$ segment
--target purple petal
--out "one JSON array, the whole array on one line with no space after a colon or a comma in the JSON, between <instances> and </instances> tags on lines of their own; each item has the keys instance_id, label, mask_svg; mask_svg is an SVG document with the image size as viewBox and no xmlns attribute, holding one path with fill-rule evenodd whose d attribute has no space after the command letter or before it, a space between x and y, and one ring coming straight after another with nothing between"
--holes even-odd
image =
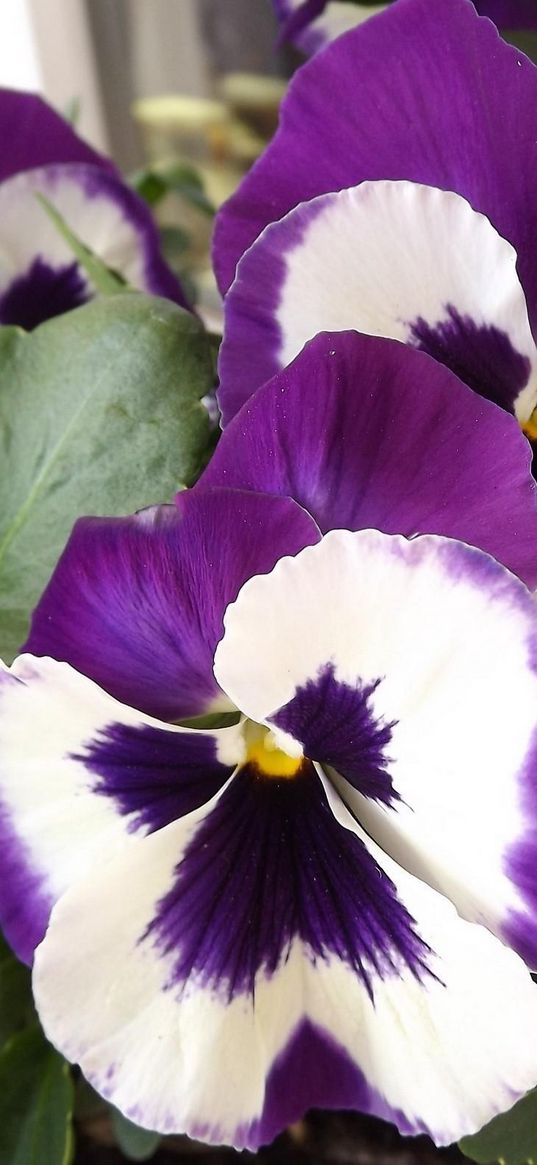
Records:
<instances>
[{"instance_id":1,"label":"purple petal","mask_svg":"<svg viewBox=\"0 0 537 1165\"><path fill-rule=\"evenodd\" d=\"M87 163L98 166L116 175L117 169L108 158L102 156L78 136L65 119L53 110L51 106L40 97L31 93L2 88L0 92L0 137L3 143L2 155L0 163L0 181L26 170L53 163Z\"/></svg>"},{"instance_id":2,"label":"purple petal","mask_svg":"<svg viewBox=\"0 0 537 1165\"><path fill-rule=\"evenodd\" d=\"M221 635L224 609L251 575L268 572L282 555L293 554L319 537L314 521L291 500L225 490L207 494L184 491L178 498L178 507L157 507L128 518L91 518L79 520L35 613L25 651L66 661L121 701L166 721L207 713L222 696L213 675L213 655Z\"/></svg>"},{"instance_id":3,"label":"purple petal","mask_svg":"<svg viewBox=\"0 0 537 1165\"><path fill-rule=\"evenodd\" d=\"M281 23L280 42L290 41L307 55L312 55L338 36L368 19L381 10L382 6L366 5L338 0L273 0L276 16ZM537 29L537 14L534 0L472 0L478 13L494 21L499 28L516 29Z\"/></svg>"},{"instance_id":4,"label":"purple petal","mask_svg":"<svg viewBox=\"0 0 537 1165\"><path fill-rule=\"evenodd\" d=\"M537 158L533 110L537 102L537 70L521 52L502 42L490 22L477 17L469 0L442 0L441 5L425 0L405 0L338 39L298 72L282 109L281 128L267 151L218 215L213 256L221 289L230 287L239 258L268 223L275 221L297 204L322 193L356 185L365 179L405 179L457 192L488 217L497 231L516 248L531 321L537 314L537 267L535 244L537 233Z\"/></svg>"},{"instance_id":5,"label":"purple petal","mask_svg":"<svg viewBox=\"0 0 537 1165\"><path fill-rule=\"evenodd\" d=\"M453 374L426 355L392 341L350 333L324 334L311 341L290 367L277 375L251 398L225 430L211 462L196 489L224 485L293 497L314 516L322 530L374 528L389 533L438 533L470 543L490 553L534 588L537 584L537 521L536 488L530 477L530 449L515 420L467 388Z\"/></svg>"}]
</instances>

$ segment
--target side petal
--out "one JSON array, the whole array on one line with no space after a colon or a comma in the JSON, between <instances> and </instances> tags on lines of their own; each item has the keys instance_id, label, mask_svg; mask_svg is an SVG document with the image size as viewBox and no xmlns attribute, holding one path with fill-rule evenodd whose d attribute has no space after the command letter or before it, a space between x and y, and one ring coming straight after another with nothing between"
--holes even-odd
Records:
<instances>
[{"instance_id":1,"label":"side petal","mask_svg":"<svg viewBox=\"0 0 537 1165\"><path fill-rule=\"evenodd\" d=\"M516 414L521 423L528 420L537 402L537 352L529 324L525 299L516 270L516 253L484 216L473 211L466 200L455 194L408 182L365 182L361 186L322 196L300 206L264 231L241 260L225 304L225 331L219 360L220 376L219 399L225 423L252 391L293 360L308 340L320 332L350 329L397 339L425 351L443 363L480 394Z\"/></svg>"},{"instance_id":2,"label":"side petal","mask_svg":"<svg viewBox=\"0 0 537 1165\"><path fill-rule=\"evenodd\" d=\"M296 751L297 741L306 756L337 769L364 797L384 806L395 838L409 836L421 859L417 873L452 899L462 914L512 942L531 966L537 966L537 808L534 791L537 774L537 609L530 593L494 560L460 543L428 536L408 541L369 530L356 534L336 530L295 558L282 560L268 577L249 580L225 615L225 634L215 654L215 673L221 685L247 716L284 732L282 747ZM399 861L406 862L403 851L375 828L374 835ZM262 631L271 626L270 645Z\"/></svg>"},{"instance_id":3,"label":"side petal","mask_svg":"<svg viewBox=\"0 0 537 1165\"><path fill-rule=\"evenodd\" d=\"M537 1072L537 993L521 961L483 929L464 922L440 895L391 864L356 826L335 795L310 775L264 786L245 770L204 809L142 840L66 894L54 910L46 938L36 954L33 991L47 1035L104 1095L135 1121L164 1132L185 1131L198 1138L256 1149L311 1107L352 1107L395 1121L403 1132L430 1132L440 1144L475 1129L531 1085ZM281 956L269 966L266 944Z\"/></svg>"},{"instance_id":4,"label":"side petal","mask_svg":"<svg viewBox=\"0 0 537 1165\"><path fill-rule=\"evenodd\" d=\"M59 212L73 232L108 266L116 271L134 288L165 296L184 307L188 305L179 283L161 256L158 233L150 212L138 196L116 177L98 166L67 164L33 169L0 183L0 323L19 325L29 330L45 320L79 305L93 296L95 290L86 274L73 258L73 254L39 201L41 195Z\"/></svg>"},{"instance_id":5,"label":"side petal","mask_svg":"<svg viewBox=\"0 0 537 1165\"><path fill-rule=\"evenodd\" d=\"M202 494L184 490L175 506L155 507L128 518L80 518L35 612L24 651L66 661L122 702L165 720L179 720L230 706L215 682L212 667L215 647L223 632L223 611L249 576L271 570L279 556L295 553L320 537L313 519L291 500L229 490L219 490Z\"/></svg>"},{"instance_id":6,"label":"side petal","mask_svg":"<svg viewBox=\"0 0 537 1165\"><path fill-rule=\"evenodd\" d=\"M466 198L474 209L486 215L500 235L516 249L532 327L537 323L537 266L534 243L537 232L537 165L533 112L537 99L537 69L521 52L500 40L492 23L478 17L468 0L444 0L440 6L427 0L404 0L336 40L299 70L283 103L280 128L269 148L218 215L214 245L214 259L221 290L228 290L240 258L266 225L277 220L298 204L321 194L357 185L364 180L402 179L453 191Z\"/></svg>"},{"instance_id":7,"label":"side petal","mask_svg":"<svg viewBox=\"0 0 537 1165\"><path fill-rule=\"evenodd\" d=\"M117 170L110 160L102 156L77 135L64 117L59 114L42 98L33 93L0 88L0 138L5 143L0 162L0 182L18 173L53 163L81 163L97 165L108 172L116 174Z\"/></svg>"},{"instance_id":8,"label":"side petal","mask_svg":"<svg viewBox=\"0 0 537 1165\"><path fill-rule=\"evenodd\" d=\"M225 485L293 497L312 514L322 530L373 528L389 533L438 533L473 544L496 557L533 588L537 586L537 522L536 489L530 474L530 447L513 419L476 395L436 361L399 343L352 333L321 335L311 341L291 365L256 392L225 430L197 489Z\"/></svg>"},{"instance_id":9,"label":"side petal","mask_svg":"<svg viewBox=\"0 0 537 1165\"><path fill-rule=\"evenodd\" d=\"M157 829L210 799L231 773L243 752L240 726L211 731L193 731L162 724L120 704L66 665L51 660L20 656L11 669L0 670L0 925L19 957L31 962L32 952L43 936L53 903L74 882L138 835Z\"/></svg>"}]
</instances>

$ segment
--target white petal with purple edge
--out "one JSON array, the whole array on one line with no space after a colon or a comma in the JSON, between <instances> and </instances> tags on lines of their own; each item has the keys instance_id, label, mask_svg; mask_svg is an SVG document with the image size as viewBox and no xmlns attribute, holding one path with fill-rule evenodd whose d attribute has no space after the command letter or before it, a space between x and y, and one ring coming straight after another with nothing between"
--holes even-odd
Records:
<instances>
[{"instance_id":1,"label":"white petal with purple edge","mask_svg":"<svg viewBox=\"0 0 537 1165\"><path fill-rule=\"evenodd\" d=\"M66 664L26 655L18 658L10 669L0 669L0 916L5 933L20 956L29 961L36 943L41 940L53 902L75 881L141 833L147 833L209 799L227 778L244 752L240 726L197 732L162 723L119 703Z\"/></svg>"},{"instance_id":2,"label":"white petal with purple edge","mask_svg":"<svg viewBox=\"0 0 537 1165\"><path fill-rule=\"evenodd\" d=\"M481 394L514 412L522 423L528 419L537 401L537 352L529 324L525 298L516 270L516 253L482 214L476 213L462 196L415 183L379 181L321 196L297 207L280 221L267 227L239 263L237 276L226 300L226 328L220 361L223 398L228 383L246 396L297 355L307 340L320 331L350 329L400 340L422 349L444 363ZM255 353L253 367L246 351Z\"/></svg>"},{"instance_id":3,"label":"white petal with purple edge","mask_svg":"<svg viewBox=\"0 0 537 1165\"><path fill-rule=\"evenodd\" d=\"M385 976L373 976L373 995L367 990L360 975L336 957L314 959L297 939L272 974L257 974L254 994L204 986L200 972L177 979L174 968L178 948L158 949L150 930L178 874L188 845L226 797L233 780L209 805L134 845L72 889L56 904L45 940L36 953L33 992L48 1038L82 1069L94 1086L137 1123L165 1132L184 1131L197 1138L255 1148L311 1107L357 1107L395 1121L404 1132L430 1131L438 1143L447 1143L477 1128L531 1086L537 1074L537 994L522 962L484 929L461 920L446 899L390 862L364 835L330 787L326 787L339 832L358 837L388 876L428 947L428 969L419 975L401 965ZM218 884L210 892L219 899Z\"/></svg>"},{"instance_id":4,"label":"white petal with purple edge","mask_svg":"<svg viewBox=\"0 0 537 1165\"><path fill-rule=\"evenodd\" d=\"M273 724L285 743L299 741L308 757L337 769L368 802L367 826L392 855L447 894L466 917L484 923L515 946L531 965L537 965L537 799L534 793L537 765L537 609L530 593L507 571L484 553L451 540L428 535L410 540L373 531L333 531L317 546L280 561L270 576L249 580L225 615L225 634L215 654L215 673L220 684L249 718ZM372 829L376 820L389 828Z\"/></svg>"},{"instance_id":5,"label":"white petal with purple edge","mask_svg":"<svg viewBox=\"0 0 537 1165\"><path fill-rule=\"evenodd\" d=\"M42 318L47 319L47 296L53 305L55 296L60 298L58 308L65 311L95 294L89 276L77 266L74 255L38 199L41 195L57 210L73 233L110 268L118 272L131 287L169 296L184 305L185 301L180 286L164 263L159 253L158 236L149 212L138 196L112 174L96 166L81 164L58 164L30 170L7 179L0 186L0 318L6 323L18 323L13 298L20 300L21 290L19 281L23 280L35 314L37 310L36 299L42 300ZM59 314L59 310L49 310L49 314Z\"/></svg>"}]
</instances>

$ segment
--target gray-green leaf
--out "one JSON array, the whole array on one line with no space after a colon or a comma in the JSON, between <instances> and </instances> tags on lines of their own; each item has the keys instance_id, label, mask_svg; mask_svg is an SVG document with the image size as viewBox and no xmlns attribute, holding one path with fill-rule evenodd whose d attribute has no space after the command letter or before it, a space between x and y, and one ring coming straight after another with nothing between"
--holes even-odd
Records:
<instances>
[{"instance_id":1,"label":"gray-green leaf","mask_svg":"<svg viewBox=\"0 0 537 1165\"><path fill-rule=\"evenodd\" d=\"M29 615L47 581L77 517L84 514L115 515L129 513L150 504L170 500L180 481L190 485L199 471L209 439L209 421L200 399L213 384L213 368L207 337L196 318L166 300L134 293L101 299L44 324L28 335L15 328L0 328L0 656L9 661L26 636Z\"/></svg>"},{"instance_id":2,"label":"gray-green leaf","mask_svg":"<svg viewBox=\"0 0 537 1165\"><path fill-rule=\"evenodd\" d=\"M459 1144L461 1151L472 1160L484 1165L499 1161L505 1162L505 1165L533 1165L537 1160L537 1089L533 1089L507 1112L496 1117L476 1134L463 1138Z\"/></svg>"},{"instance_id":3,"label":"gray-green leaf","mask_svg":"<svg viewBox=\"0 0 537 1165\"><path fill-rule=\"evenodd\" d=\"M68 1065L47 1043L39 1028L32 1028L14 1037L0 1053L0 1160L7 1165L69 1165L73 1152L72 1108L73 1104L73 1086Z\"/></svg>"}]
</instances>

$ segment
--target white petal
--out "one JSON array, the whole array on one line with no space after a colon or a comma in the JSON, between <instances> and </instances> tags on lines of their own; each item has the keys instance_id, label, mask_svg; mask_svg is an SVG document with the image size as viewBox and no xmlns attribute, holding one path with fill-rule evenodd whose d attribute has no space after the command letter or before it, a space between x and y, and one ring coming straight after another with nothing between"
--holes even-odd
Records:
<instances>
[{"instance_id":1,"label":"white petal","mask_svg":"<svg viewBox=\"0 0 537 1165\"><path fill-rule=\"evenodd\" d=\"M297 207L278 222L267 227L239 263L236 280L226 298L226 326L220 361L223 396L228 384L245 397L298 354L306 342L319 332L350 329L403 341L420 347L442 361L481 394L514 411L524 423L537 403L537 352L530 328L524 293L516 272L516 253L482 214L476 213L465 199L454 193L405 181L378 181L320 196ZM252 360L245 359L245 344L252 353Z\"/></svg>"}]
</instances>

